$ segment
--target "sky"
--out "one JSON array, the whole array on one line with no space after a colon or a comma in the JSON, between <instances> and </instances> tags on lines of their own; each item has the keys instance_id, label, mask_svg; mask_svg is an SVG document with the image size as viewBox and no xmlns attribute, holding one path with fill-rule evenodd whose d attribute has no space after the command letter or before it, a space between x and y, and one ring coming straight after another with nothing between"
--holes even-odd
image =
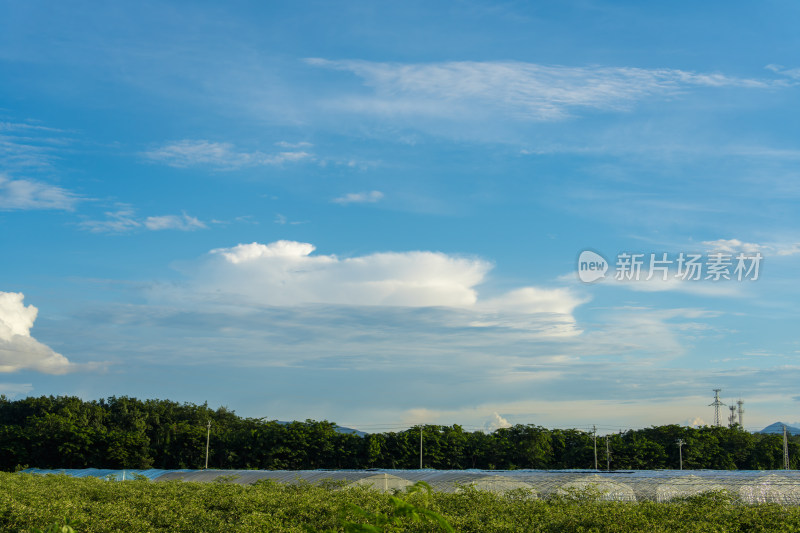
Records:
<instances>
[{"instance_id":1,"label":"sky","mask_svg":"<svg viewBox=\"0 0 800 533\"><path fill-rule=\"evenodd\" d=\"M0 393L10 398L45 395L156 398L228 407L241 416L285 420L327 420L368 431L391 431L419 424L460 424L471 431L518 424L615 430L665 424L711 425L714 388L727 405L744 400L746 429L800 420L799 272L800 264L800 40L797 2L482 2L478 1L336 2L0 2L0 354Z\"/></svg>"}]
</instances>

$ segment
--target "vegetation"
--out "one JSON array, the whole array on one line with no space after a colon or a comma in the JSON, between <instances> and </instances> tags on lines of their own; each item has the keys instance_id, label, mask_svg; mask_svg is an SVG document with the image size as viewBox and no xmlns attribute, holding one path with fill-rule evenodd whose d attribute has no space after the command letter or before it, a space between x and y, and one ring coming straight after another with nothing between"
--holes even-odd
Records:
<instances>
[{"instance_id":1,"label":"vegetation","mask_svg":"<svg viewBox=\"0 0 800 533\"><path fill-rule=\"evenodd\" d=\"M800 531L800 507L783 507L776 505L742 505L723 494L694 497L674 503L642 503L600 502L588 497L557 497L535 501L513 491L505 496L471 489L452 494L416 490L407 494L387 495L362 487L343 490L305 484L297 485L263 482L248 486L224 483L151 482L143 481L111 482L95 478L0 473L0 530L26 532L38 531L83 533L116 531L137 532L178 532L221 531L232 532L275 531L305 532L312 531L447 531L448 527L463 532L537 531L542 532L582 531L610 532L648 531L653 533L667 531L723 532L754 531Z\"/></svg>"},{"instance_id":2,"label":"vegetation","mask_svg":"<svg viewBox=\"0 0 800 533\"><path fill-rule=\"evenodd\" d=\"M371 434L364 437L336 432L334 423L312 421L285 423L239 417L223 407L213 411L206 405L181 404L163 400L141 400L125 397L86 402L74 397L33 397L12 401L0 395L0 470L12 471L26 465L42 468L198 468L204 466L207 422L212 421L209 467L226 469L417 468L419 464L419 427L405 431ZM442 469L510 469L523 468L546 469L591 468L594 464L592 434L578 430L548 429L533 425L518 425L489 433L465 431L459 426L423 426L424 467ZM734 428L706 427L697 429L671 425L617 433L610 436L611 464L612 469L654 469L677 468L679 463L677 440L683 438L683 466L687 469L778 469L783 467L782 436L753 434ZM800 466L800 437L792 437L788 446L792 469ZM599 465L606 466L605 441L598 439Z\"/></svg>"}]
</instances>

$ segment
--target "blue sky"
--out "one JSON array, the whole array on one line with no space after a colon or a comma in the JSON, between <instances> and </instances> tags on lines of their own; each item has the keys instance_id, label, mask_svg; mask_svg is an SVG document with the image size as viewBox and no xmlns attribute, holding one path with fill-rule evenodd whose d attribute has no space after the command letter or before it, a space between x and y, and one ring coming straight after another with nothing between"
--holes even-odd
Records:
<instances>
[{"instance_id":1,"label":"blue sky","mask_svg":"<svg viewBox=\"0 0 800 533\"><path fill-rule=\"evenodd\" d=\"M483 2L344 2L123 3L4 1L0 3L0 221L5 259L0 267L0 392L12 397L47 394L97 398L120 394L227 406L243 416L283 419L325 419L375 432L423 423L461 424L471 429L515 423L610 429L713 421L711 388L721 388L723 401L745 400L747 428L800 420L798 314L800 147L798 141L800 75L797 3ZM682 280L676 262L680 253L729 257L758 258L758 278ZM668 280L615 280L617 257L622 252L669 258ZM605 280L583 284L577 274L579 253L596 251L610 264Z\"/></svg>"}]
</instances>

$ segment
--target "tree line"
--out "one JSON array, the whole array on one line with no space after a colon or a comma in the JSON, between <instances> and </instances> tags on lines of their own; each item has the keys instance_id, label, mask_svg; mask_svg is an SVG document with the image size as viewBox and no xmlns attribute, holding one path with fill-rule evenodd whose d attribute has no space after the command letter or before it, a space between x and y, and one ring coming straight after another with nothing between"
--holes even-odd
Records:
<instances>
[{"instance_id":1,"label":"tree line","mask_svg":"<svg viewBox=\"0 0 800 533\"><path fill-rule=\"evenodd\" d=\"M24 467L65 468L195 469L204 467L206 456L207 423L211 421L208 468L233 469L312 469L419 468L420 430L422 434L423 467L441 469L558 469L595 468L595 441L593 433L575 429L550 429L530 424L498 429L491 433L465 431L461 426L424 425L397 432L374 433L364 436L338 432L334 423L325 421L284 422L238 417L232 410L164 400L141 400L125 396L86 402L76 397L31 397L12 401L0 395L0 469L10 471ZM610 463L611 469L677 469L680 463L678 441L683 440L682 457L684 469L781 469L784 464L783 436L752 434L735 427L689 427L666 425L611 434L596 438L597 462L602 470ZM790 467L796 469L800 460L800 436L789 438Z\"/></svg>"}]
</instances>

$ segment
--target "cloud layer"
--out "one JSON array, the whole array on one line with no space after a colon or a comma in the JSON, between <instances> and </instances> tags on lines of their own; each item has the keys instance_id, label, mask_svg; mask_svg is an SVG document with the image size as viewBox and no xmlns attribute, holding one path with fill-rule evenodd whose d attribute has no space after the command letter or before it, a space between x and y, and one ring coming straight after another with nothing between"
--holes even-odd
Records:
<instances>
[{"instance_id":1,"label":"cloud layer","mask_svg":"<svg viewBox=\"0 0 800 533\"><path fill-rule=\"evenodd\" d=\"M63 356L30 336L30 331L36 319L38 312L37 308L31 305L25 306L23 302L24 294L18 293L0 292L0 372L6 373L26 369L51 374L61 374L70 370L71 363Z\"/></svg>"}]
</instances>

